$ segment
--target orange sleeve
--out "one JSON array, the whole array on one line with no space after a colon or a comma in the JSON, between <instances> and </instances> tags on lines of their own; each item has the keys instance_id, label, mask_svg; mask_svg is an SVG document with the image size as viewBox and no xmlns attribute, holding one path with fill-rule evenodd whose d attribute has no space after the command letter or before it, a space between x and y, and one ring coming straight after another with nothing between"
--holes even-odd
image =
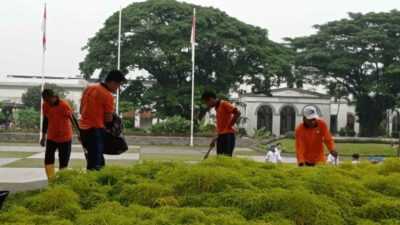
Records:
<instances>
[{"instance_id":1,"label":"orange sleeve","mask_svg":"<svg viewBox=\"0 0 400 225\"><path fill-rule=\"evenodd\" d=\"M335 149L335 145L334 140L325 122L320 123L322 124L322 129L324 140L324 142L329 151L333 151Z\"/></svg>"},{"instance_id":2,"label":"orange sleeve","mask_svg":"<svg viewBox=\"0 0 400 225\"><path fill-rule=\"evenodd\" d=\"M301 128L297 128L295 132L295 136L296 146L295 144L296 150L296 155L298 163L304 163L305 161L304 155L305 149L304 142L303 144L304 139L302 137L302 132Z\"/></svg>"},{"instance_id":3,"label":"orange sleeve","mask_svg":"<svg viewBox=\"0 0 400 225\"><path fill-rule=\"evenodd\" d=\"M111 94L107 94L105 98L104 105L104 112L107 113L113 113L115 111L114 106L114 98Z\"/></svg>"}]
</instances>

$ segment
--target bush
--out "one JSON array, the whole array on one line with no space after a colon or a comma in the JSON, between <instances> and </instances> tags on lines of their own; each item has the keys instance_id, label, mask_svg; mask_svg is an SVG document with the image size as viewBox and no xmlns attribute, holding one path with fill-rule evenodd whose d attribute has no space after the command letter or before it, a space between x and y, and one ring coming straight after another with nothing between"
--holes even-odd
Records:
<instances>
[{"instance_id":1,"label":"bush","mask_svg":"<svg viewBox=\"0 0 400 225\"><path fill-rule=\"evenodd\" d=\"M27 129L38 129L40 126L40 112L37 111L32 108L28 108L26 109L18 110L16 114L16 124L18 128Z\"/></svg>"},{"instance_id":2,"label":"bush","mask_svg":"<svg viewBox=\"0 0 400 225\"><path fill-rule=\"evenodd\" d=\"M347 128L341 128L339 131L339 136L346 137L355 137L356 135L356 131L355 133L354 129L349 128L345 127Z\"/></svg>"},{"instance_id":3,"label":"bush","mask_svg":"<svg viewBox=\"0 0 400 225\"><path fill-rule=\"evenodd\" d=\"M201 124L198 129L198 132L204 134L215 134L216 130L216 128L214 124Z\"/></svg>"},{"instance_id":4,"label":"bush","mask_svg":"<svg viewBox=\"0 0 400 225\"><path fill-rule=\"evenodd\" d=\"M312 168L298 168L292 165L272 165L244 160L220 157L210 159L197 164L190 164L170 162L146 162L126 168L118 167L107 167L100 171L87 173L81 171L71 170L59 172L55 181L43 191L28 192L10 196L4 208L0 213L1 224L10 225L34 225L38 224L61 225L143 225L162 224L185 225L191 224L214 225L364 225L396 225L400 223L400 198L399 193L400 159L390 159L379 165L365 164L354 165L348 164L337 167L323 166Z\"/></svg>"},{"instance_id":5,"label":"bush","mask_svg":"<svg viewBox=\"0 0 400 225\"><path fill-rule=\"evenodd\" d=\"M361 208L359 212L359 216L379 222L378 221L391 219L400 220L400 201L396 200L386 199L376 199L372 201L361 207Z\"/></svg>"},{"instance_id":6,"label":"bush","mask_svg":"<svg viewBox=\"0 0 400 225\"><path fill-rule=\"evenodd\" d=\"M155 134L175 135L178 134L188 134L190 131L190 121L178 116L174 116L174 117L167 118L166 120L157 124L153 125L150 129L151 132Z\"/></svg>"},{"instance_id":7,"label":"bush","mask_svg":"<svg viewBox=\"0 0 400 225\"><path fill-rule=\"evenodd\" d=\"M126 118L122 120L124 128L127 129L135 128L134 127L134 120L130 118Z\"/></svg>"},{"instance_id":8,"label":"bush","mask_svg":"<svg viewBox=\"0 0 400 225\"><path fill-rule=\"evenodd\" d=\"M271 136L271 134L266 128L263 128L259 129L255 129L254 131L253 138L259 140L267 139L267 138Z\"/></svg>"}]
</instances>

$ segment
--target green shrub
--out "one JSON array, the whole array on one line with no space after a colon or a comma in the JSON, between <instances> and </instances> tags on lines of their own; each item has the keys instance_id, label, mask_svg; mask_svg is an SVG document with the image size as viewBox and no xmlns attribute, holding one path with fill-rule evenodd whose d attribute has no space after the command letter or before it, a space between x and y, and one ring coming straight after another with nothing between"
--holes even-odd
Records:
<instances>
[{"instance_id":1,"label":"green shrub","mask_svg":"<svg viewBox=\"0 0 400 225\"><path fill-rule=\"evenodd\" d=\"M262 140L267 138L271 136L271 132L267 131L267 129L266 128L263 128L259 129L254 129L254 131L253 138L258 140Z\"/></svg>"},{"instance_id":2,"label":"green shrub","mask_svg":"<svg viewBox=\"0 0 400 225\"><path fill-rule=\"evenodd\" d=\"M152 207L165 203L169 199L164 198L172 196L172 189L167 186L156 183L142 183L140 184L132 185L128 185L124 186L120 195L120 200L124 205L137 204Z\"/></svg>"},{"instance_id":3,"label":"green shrub","mask_svg":"<svg viewBox=\"0 0 400 225\"><path fill-rule=\"evenodd\" d=\"M76 193L64 187L60 186L61 187L54 187L47 190L39 194L28 199L27 198L26 207L34 212L39 213L53 214L66 219L74 220L77 213L79 213L80 209L78 202L79 198Z\"/></svg>"},{"instance_id":4,"label":"green shrub","mask_svg":"<svg viewBox=\"0 0 400 225\"><path fill-rule=\"evenodd\" d=\"M40 112L37 111L32 108L28 108L26 109L22 109L17 111L16 114L16 125L18 128L27 129L38 129L40 125Z\"/></svg>"},{"instance_id":5,"label":"green shrub","mask_svg":"<svg viewBox=\"0 0 400 225\"><path fill-rule=\"evenodd\" d=\"M124 129L129 129L134 128L134 120L131 118L126 118L122 120Z\"/></svg>"},{"instance_id":6,"label":"green shrub","mask_svg":"<svg viewBox=\"0 0 400 225\"><path fill-rule=\"evenodd\" d=\"M393 219L400 220L400 201L398 200L387 199L379 198L381 199L377 199L373 200L365 205L362 206L359 211L359 215L364 218L371 219L371 220L379 222L379 221L384 220Z\"/></svg>"},{"instance_id":7,"label":"green shrub","mask_svg":"<svg viewBox=\"0 0 400 225\"><path fill-rule=\"evenodd\" d=\"M61 225L151 225L155 224L170 225L306 225L398 225L400 221L399 168L400 159L390 159L379 165L365 164L353 165L342 165L338 167L322 166L311 168L298 168L293 165L273 165L223 157L217 157L195 164L189 164L173 162L146 162L125 168L119 167L107 167L97 172L89 172L70 170L59 172L55 180L45 190L11 195L0 215L1 224L14 225L36 225L40 224Z\"/></svg>"},{"instance_id":8,"label":"green shrub","mask_svg":"<svg viewBox=\"0 0 400 225\"><path fill-rule=\"evenodd\" d=\"M190 132L190 121L178 116L168 118L164 121L156 124L151 127L150 130L152 133L157 134L173 135L180 134L186 134Z\"/></svg>"},{"instance_id":9,"label":"green shrub","mask_svg":"<svg viewBox=\"0 0 400 225\"><path fill-rule=\"evenodd\" d=\"M379 173L384 175L388 175L394 173L400 173L400 160L396 159L392 158L394 159L385 159L384 163L381 165Z\"/></svg>"},{"instance_id":10,"label":"green shrub","mask_svg":"<svg viewBox=\"0 0 400 225\"><path fill-rule=\"evenodd\" d=\"M395 197L399 197L400 199L400 174L392 174L394 175L386 176L373 176L367 177L365 182L365 186L374 191L385 195Z\"/></svg>"}]
</instances>

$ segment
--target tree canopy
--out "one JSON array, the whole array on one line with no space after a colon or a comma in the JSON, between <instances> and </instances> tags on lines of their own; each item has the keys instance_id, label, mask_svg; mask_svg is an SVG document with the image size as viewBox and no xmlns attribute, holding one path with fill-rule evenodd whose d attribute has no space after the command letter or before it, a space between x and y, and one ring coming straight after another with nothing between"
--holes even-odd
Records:
<instances>
[{"instance_id":1,"label":"tree canopy","mask_svg":"<svg viewBox=\"0 0 400 225\"><path fill-rule=\"evenodd\" d=\"M28 89L22 96L22 102L26 108L32 108L36 110L36 111L40 111L41 97L41 86L39 85L40 86L35 86ZM65 89L55 84L46 83L45 86L46 89L51 89L61 98L65 98L68 93Z\"/></svg>"},{"instance_id":2,"label":"tree canopy","mask_svg":"<svg viewBox=\"0 0 400 225\"><path fill-rule=\"evenodd\" d=\"M313 75L313 80L331 87L340 87L353 97L356 102L356 109L361 127L360 136L374 136L379 135L379 127L386 115L386 110L394 108L399 91L400 75L400 11L394 10L386 13L350 13L349 18L331 22L321 25L316 25L317 33L311 36L289 39L292 46L297 52L296 63L298 67L307 68L305 75Z\"/></svg>"},{"instance_id":3,"label":"tree canopy","mask_svg":"<svg viewBox=\"0 0 400 225\"><path fill-rule=\"evenodd\" d=\"M247 82L256 86L257 91L267 93L275 80L284 79L284 74L290 70L290 50L269 40L267 30L244 23L217 9L197 6L172 0L149 0L145 2L134 3L123 9L122 20L122 36L121 69L126 73L139 69L147 71L150 75L149 79L155 80L156 84L146 92L144 98L152 102L159 116L164 117L178 114L188 118L190 114L191 70L191 60L190 41L192 13L193 8L197 8L196 63L195 73L196 91L196 97L205 89L215 90L220 94L226 95L232 88L236 90L239 83ZM85 58L80 64L80 69L86 78L90 78L95 70L101 69L101 76L111 69L115 69L117 63L118 11L106 20L104 26L92 37L84 48L88 53Z\"/></svg>"}]
</instances>

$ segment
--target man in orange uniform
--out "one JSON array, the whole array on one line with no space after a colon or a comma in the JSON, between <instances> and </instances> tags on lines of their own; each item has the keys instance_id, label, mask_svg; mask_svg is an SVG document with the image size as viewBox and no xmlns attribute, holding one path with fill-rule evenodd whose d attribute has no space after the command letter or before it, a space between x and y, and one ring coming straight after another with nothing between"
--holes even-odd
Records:
<instances>
[{"instance_id":1,"label":"man in orange uniform","mask_svg":"<svg viewBox=\"0 0 400 225\"><path fill-rule=\"evenodd\" d=\"M59 162L59 166L60 170L68 167L71 151L71 143L73 131L72 132L71 118L73 111L67 101L60 99L51 89L45 89L42 93L42 97L44 101L43 108L43 113L44 117L43 121L42 138L40 141L41 146L46 146L45 157L45 168L47 177L50 179L55 176L55 170L54 166L55 160L55 153L58 148Z\"/></svg>"},{"instance_id":2,"label":"man in orange uniform","mask_svg":"<svg viewBox=\"0 0 400 225\"><path fill-rule=\"evenodd\" d=\"M218 136L211 141L210 147L217 145L217 154L220 155L232 156L235 146L235 131L234 126L241 114L239 110L227 101L221 100L217 98L215 93L207 91L203 93L202 98L203 102L207 105L208 109L215 108L216 112L216 125Z\"/></svg>"},{"instance_id":3,"label":"man in orange uniform","mask_svg":"<svg viewBox=\"0 0 400 225\"><path fill-rule=\"evenodd\" d=\"M106 129L112 126L112 122L114 110L114 99L113 95L120 87L122 83L126 81L125 77L120 71L114 70L108 74L104 82L92 85L86 88L82 95L80 111L81 115L79 123L81 132L80 136L83 146L88 150L87 159L87 170L100 170L105 164L103 153L104 149L104 141Z\"/></svg>"},{"instance_id":4,"label":"man in orange uniform","mask_svg":"<svg viewBox=\"0 0 400 225\"><path fill-rule=\"evenodd\" d=\"M317 164L324 164L326 160L324 152L324 142L330 153L336 158L338 154L335 150L335 146L334 141L326 123L319 118L317 110L314 106L306 106L303 111L303 122L296 129L295 135L296 139L296 149L298 165L301 166L314 166Z\"/></svg>"}]
</instances>

